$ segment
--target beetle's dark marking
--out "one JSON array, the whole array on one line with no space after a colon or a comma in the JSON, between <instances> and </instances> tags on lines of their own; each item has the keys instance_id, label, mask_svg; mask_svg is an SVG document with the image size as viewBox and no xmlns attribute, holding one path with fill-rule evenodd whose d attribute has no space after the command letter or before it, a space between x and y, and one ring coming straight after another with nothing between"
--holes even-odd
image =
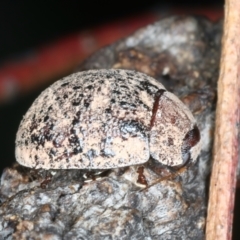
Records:
<instances>
[{"instance_id":1,"label":"beetle's dark marking","mask_svg":"<svg viewBox=\"0 0 240 240\"><path fill-rule=\"evenodd\" d=\"M193 129L190 130L185 136L183 140L182 149L182 153L183 165L186 165L191 159L191 154L190 152L191 148L195 146L200 140L200 132L197 126L195 124L193 128Z\"/></svg>"},{"instance_id":2,"label":"beetle's dark marking","mask_svg":"<svg viewBox=\"0 0 240 240\"><path fill-rule=\"evenodd\" d=\"M73 135L68 138L70 145L75 146L79 144L79 140L77 136L75 135Z\"/></svg>"},{"instance_id":3,"label":"beetle's dark marking","mask_svg":"<svg viewBox=\"0 0 240 240\"><path fill-rule=\"evenodd\" d=\"M29 130L31 131L29 132L33 132L34 129L37 129L38 125L36 121L34 121L36 120L32 121L31 125Z\"/></svg>"},{"instance_id":4,"label":"beetle's dark marking","mask_svg":"<svg viewBox=\"0 0 240 240\"><path fill-rule=\"evenodd\" d=\"M51 121L48 125L50 130L53 130L54 126L54 125Z\"/></svg>"},{"instance_id":5,"label":"beetle's dark marking","mask_svg":"<svg viewBox=\"0 0 240 240\"><path fill-rule=\"evenodd\" d=\"M121 107L125 109L132 108L134 108L134 110L137 106L135 104L126 102L125 101L121 101L119 102Z\"/></svg>"},{"instance_id":6,"label":"beetle's dark marking","mask_svg":"<svg viewBox=\"0 0 240 240\"><path fill-rule=\"evenodd\" d=\"M103 158L104 157L110 158L115 156L116 154L109 148L104 148L103 151L102 149L100 154Z\"/></svg>"},{"instance_id":7,"label":"beetle's dark marking","mask_svg":"<svg viewBox=\"0 0 240 240\"><path fill-rule=\"evenodd\" d=\"M81 147L79 145L77 148L76 146L73 150L74 155L75 154L82 153L83 151Z\"/></svg>"},{"instance_id":8,"label":"beetle's dark marking","mask_svg":"<svg viewBox=\"0 0 240 240\"><path fill-rule=\"evenodd\" d=\"M72 122L73 126L74 125L80 124L78 123L80 122L78 118L74 118Z\"/></svg>"},{"instance_id":9,"label":"beetle's dark marking","mask_svg":"<svg viewBox=\"0 0 240 240\"><path fill-rule=\"evenodd\" d=\"M93 149L90 149L86 154L86 155L91 162L93 159L94 158L97 156L97 152Z\"/></svg>"},{"instance_id":10,"label":"beetle's dark marking","mask_svg":"<svg viewBox=\"0 0 240 240\"><path fill-rule=\"evenodd\" d=\"M31 141L32 143L38 145L36 146L40 146L44 147L45 141L45 139L43 135L39 135L33 134L31 136Z\"/></svg>"},{"instance_id":11,"label":"beetle's dark marking","mask_svg":"<svg viewBox=\"0 0 240 240\"><path fill-rule=\"evenodd\" d=\"M200 132L197 126L195 125L194 125L193 129L188 132L185 136L183 140L186 146L192 147L196 145L200 140Z\"/></svg>"},{"instance_id":12,"label":"beetle's dark marking","mask_svg":"<svg viewBox=\"0 0 240 240\"><path fill-rule=\"evenodd\" d=\"M136 87L141 91L145 91L143 90L145 89L137 85Z\"/></svg>"},{"instance_id":13,"label":"beetle's dark marking","mask_svg":"<svg viewBox=\"0 0 240 240\"><path fill-rule=\"evenodd\" d=\"M85 87L85 89L92 90L93 89L93 85L89 85Z\"/></svg>"},{"instance_id":14,"label":"beetle's dark marking","mask_svg":"<svg viewBox=\"0 0 240 240\"><path fill-rule=\"evenodd\" d=\"M150 110L149 106L146 105L143 101L139 100L137 100L139 105L143 106L143 107L149 111Z\"/></svg>"},{"instance_id":15,"label":"beetle's dark marking","mask_svg":"<svg viewBox=\"0 0 240 240\"><path fill-rule=\"evenodd\" d=\"M49 116L48 115L44 117L44 122L46 122L49 118Z\"/></svg>"},{"instance_id":16,"label":"beetle's dark marking","mask_svg":"<svg viewBox=\"0 0 240 240\"><path fill-rule=\"evenodd\" d=\"M43 129L43 134L42 132L43 136L43 140L44 139L48 141L51 141L53 138L53 134L51 132L52 129L51 128L52 124L48 125L48 123Z\"/></svg>"},{"instance_id":17,"label":"beetle's dark marking","mask_svg":"<svg viewBox=\"0 0 240 240\"><path fill-rule=\"evenodd\" d=\"M162 89L160 89L156 92L155 97L155 98L152 110L152 115L150 123L150 130L154 125L154 124L156 117L157 112L159 107L159 103L160 99L166 90Z\"/></svg>"},{"instance_id":18,"label":"beetle's dark marking","mask_svg":"<svg viewBox=\"0 0 240 240\"><path fill-rule=\"evenodd\" d=\"M56 149L55 151L52 147L49 154L50 157L52 157L56 155Z\"/></svg>"},{"instance_id":19,"label":"beetle's dark marking","mask_svg":"<svg viewBox=\"0 0 240 240\"><path fill-rule=\"evenodd\" d=\"M69 83L68 81L67 83L64 83L60 85L63 87L64 87L70 84Z\"/></svg>"},{"instance_id":20,"label":"beetle's dark marking","mask_svg":"<svg viewBox=\"0 0 240 240\"><path fill-rule=\"evenodd\" d=\"M136 137L140 135L141 136L146 137L147 133L145 126L143 126L140 122L132 120L128 121L122 121L120 125L120 129L124 140L128 133L132 137Z\"/></svg>"},{"instance_id":21,"label":"beetle's dark marking","mask_svg":"<svg viewBox=\"0 0 240 240\"><path fill-rule=\"evenodd\" d=\"M85 98L84 103L84 107L88 108L90 104L88 99L86 100Z\"/></svg>"},{"instance_id":22,"label":"beetle's dark marking","mask_svg":"<svg viewBox=\"0 0 240 240\"><path fill-rule=\"evenodd\" d=\"M129 87L125 85L121 85L118 87L128 89L129 91Z\"/></svg>"},{"instance_id":23,"label":"beetle's dark marking","mask_svg":"<svg viewBox=\"0 0 240 240\"><path fill-rule=\"evenodd\" d=\"M79 110L77 113L76 111L76 116L79 117L80 117L81 113Z\"/></svg>"},{"instance_id":24,"label":"beetle's dark marking","mask_svg":"<svg viewBox=\"0 0 240 240\"><path fill-rule=\"evenodd\" d=\"M140 84L143 88L144 91L147 91L148 94L153 95L157 88L157 86L152 84L147 80L149 79L145 79L145 81L141 81ZM161 90L163 90L162 88ZM164 91L166 91L165 89Z\"/></svg>"},{"instance_id":25,"label":"beetle's dark marking","mask_svg":"<svg viewBox=\"0 0 240 240\"><path fill-rule=\"evenodd\" d=\"M106 110L105 108L105 113L111 114L112 113L112 109L111 108L107 108Z\"/></svg>"},{"instance_id":26,"label":"beetle's dark marking","mask_svg":"<svg viewBox=\"0 0 240 240\"><path fill-rule=\"evenodd\" d=\"M126 72L126 74L130 77L134 77L134 73L132 72Z\"/></svg>"},{"instance_id":27,"label":"beetle's dark marking","mask_svg":"<svg viewBox=\"0 0 240 240\"><path fill-rule=\"evenodd\" d=\"M81 88L81 86L75 86L71 89L76 90Z\"/></svg>"},{"instance_id":28,"label":"beetle's dark marking","mask_svg":"<svg viewBox=\"0 0 240 240\"><path fill-rule=\"evenodd\" d=\"M81 141L82 143L82 139L79 138L76 134L75 130L73 129L71 129L71 131L73 135L69 135L71 136L68 138L69 143L72 148L73 149L72 154L76 154L75 155L82 152L83 151Z\"/></svg>"},{"instance_id":29,"label":"beetle's dark marking","mask_svg":"<svg viewBox=\"0 0 240 240\"><path fill-rule=\"evenodd\" d=\"M134 94L137 95L139 95L139 92L136 90L134 90Z\"/></svg>"},{"instance_id":30,"label":"beetle's dark marking","mask_svg":"<svg viewBox=\"0 0 240 240\"><path fill-rule=\"evenodd\" d=\"M79 100L77 101L73 101L72 104L74 106L79 106L81 101Z\"/></svg>"},{"instance_id":31,"label":"beetle's dark marking","mask_svg":"<svg viewBox=\"0 0 240 240\"><path fill-rule=\"evenodd\" d=\"M121 95L121 92L117 90L113 90L113 93L119 95Z\"/></svg>"},{"instance_id":32,"label":"beetle's dark marking","mask_svg":"<svg viewBox=\"0 0 240 240\"><path fill-rule=\"evenodd\" d=\"M171 124L174 125L175 124L177 120L177 116L171 116L171 117L170 121L171 119Z\"/></svg>"},{"instance_id":33,"label":"beetle's dark marking","mask_svg":"<svg viewBox=\"0 0 240 240\"><path fill-rule=\"evenodd\" d=\"M168 145L170 146L174 145L174 143L173 139L169 137L168 140Z\"/></svg>"}]
</instances>

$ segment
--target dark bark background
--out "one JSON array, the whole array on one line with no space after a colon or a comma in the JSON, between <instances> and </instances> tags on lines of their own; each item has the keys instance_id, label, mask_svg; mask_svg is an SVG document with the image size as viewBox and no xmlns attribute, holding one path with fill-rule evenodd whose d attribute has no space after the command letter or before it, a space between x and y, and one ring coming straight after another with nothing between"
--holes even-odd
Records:
<instances>
[{"instance_id":1,"label":"dark bark background","mask_svg":"<svg viewBox=\"0 0 240 240\"><path fill-rule=\"evenodd\" d=\"M58 1L50 1L47 3L40 1L25 1L1 1L0 6L0 32L1 36L0 41L0 63L10 57L23 54L32 48L72 32L98 25L102 23L107 23L117 19L133 15L148 10L165 11L171 8L204 8L208 9L209 6L223 6L223 0L214 0L210 1L204 0L200 1L182 0L157 1L157 0L140 1L134 0L129 1L125 0L119 1L75 1L71 0L66 2L62 0Z\"/></svg>"}]
</instances>

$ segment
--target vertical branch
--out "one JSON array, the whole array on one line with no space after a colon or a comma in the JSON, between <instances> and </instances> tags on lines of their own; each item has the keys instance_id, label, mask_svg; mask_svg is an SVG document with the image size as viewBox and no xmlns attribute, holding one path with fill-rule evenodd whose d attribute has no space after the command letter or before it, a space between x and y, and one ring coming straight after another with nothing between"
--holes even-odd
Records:
<instances>
[{"instance_id":1,"label":"vertical branch","mask_svg":"<svg viewBox=\"0 0 240 240\"><path fill-rule=\"evenodd\" d=\"M239 100L240 62L240 40L239 36L240 32L240 0L226 0L225 5L225 9L224 32L222 42L222 50L220 71L220 75L218 83L218 100L216 114L216 121L214 147L213 160L213 165L210 186L208 211L206 231L206 240L222 240L231 239L232 231L232 226L235 194L238 157L238 127L239 117L238 112Z\"/></svg>"}]
</instances>

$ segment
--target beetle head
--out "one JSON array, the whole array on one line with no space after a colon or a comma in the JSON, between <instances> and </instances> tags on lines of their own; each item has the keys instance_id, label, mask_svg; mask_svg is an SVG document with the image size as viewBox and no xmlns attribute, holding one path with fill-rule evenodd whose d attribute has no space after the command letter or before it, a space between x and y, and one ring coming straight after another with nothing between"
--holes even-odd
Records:
<instances>
[{"instance_id":1,"label":"beetle head","mask_svg":"<svg viewBox=\"0 0 240 240\"><path fill-rule=\"evenodd\" d=\"M172 93L165 91L161 91L161 93L157 92L153 109L151 124L150 137L150 154L152 157L163 165L180 167L185 165L191 161L196 161L201 149L200 138L200 133L195 120L189 109L174 95Z\"/></svg>"}]
</instances>

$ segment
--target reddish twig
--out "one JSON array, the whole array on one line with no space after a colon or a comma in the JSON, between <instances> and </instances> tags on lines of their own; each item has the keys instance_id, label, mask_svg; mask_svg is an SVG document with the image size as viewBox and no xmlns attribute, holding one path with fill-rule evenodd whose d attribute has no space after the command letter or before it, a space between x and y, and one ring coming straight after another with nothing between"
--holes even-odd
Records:
<instances>
[{"instance_id":1,"label":"reddish twig","mask_svg":"<svg viewBox=\"0 0 240 240\"><path fill-rule=\"evenodd\" d=\"M232 231L232 224L234 205L236 182L236 178L238 159L238 124L239 120L238 107L240 102L239 99L239 93L240 67L239 69L240 40L239 36L240 30L240 0L226 0L225 5L225 9L224 32L222 42L222 50L220 74L218 85L218 99L216 115L216 121L213 162L213 165L210 186L210 192L206 231L206 240L222 240L231 239Z\"/></svg>"}]
</instances>

